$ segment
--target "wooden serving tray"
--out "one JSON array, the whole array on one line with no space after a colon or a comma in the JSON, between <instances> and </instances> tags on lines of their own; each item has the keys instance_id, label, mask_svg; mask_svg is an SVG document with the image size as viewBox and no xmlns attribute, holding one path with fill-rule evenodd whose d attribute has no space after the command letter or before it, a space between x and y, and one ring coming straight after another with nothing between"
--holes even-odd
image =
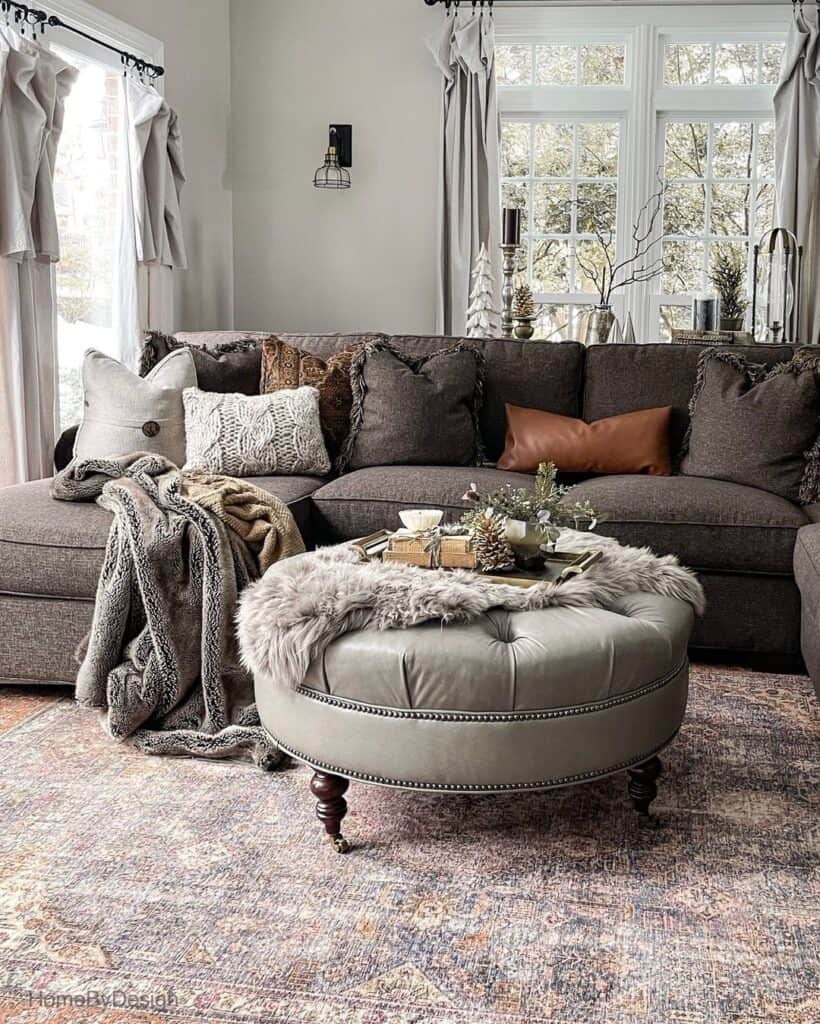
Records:
<instances>
[{"instance_id":1,"label":"wooden serving tray","mask_svg":"<svg viewBox=\"0 0 820 1024\"><path fill-rule=\"evenodd\" d=\"M490 573L476 573L491 582L511 586L528 588L544 582L557 582L569 579L584 572L601 558L601 551L584 551L576 553L551 553L546 556L544 568L537 571L529 571L516 568L505 571ZM392 531L383 530L350 542L364 558L381 560L386 549ZM445 571L456 571L452 568L445 567ZM458 571L471 571L462 569Z\"/></svg>"}]
</instances>

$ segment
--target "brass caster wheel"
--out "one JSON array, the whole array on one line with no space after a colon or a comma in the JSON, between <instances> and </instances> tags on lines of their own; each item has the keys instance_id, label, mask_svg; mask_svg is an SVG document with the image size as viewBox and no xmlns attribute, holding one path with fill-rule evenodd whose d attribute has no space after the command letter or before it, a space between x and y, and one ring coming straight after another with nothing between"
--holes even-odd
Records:
<instances>
[{"instance_id":1,"label":"brass caster wheel","mask_svg":"<svg viewBox=\"0 0 820 1024\"><path fill-rule=\"evenodd\" d=\"M347 854L351 848L347 840L343 836L339 835L330 838L336 852L340 854Z\"/></svg>"}]
</instances>

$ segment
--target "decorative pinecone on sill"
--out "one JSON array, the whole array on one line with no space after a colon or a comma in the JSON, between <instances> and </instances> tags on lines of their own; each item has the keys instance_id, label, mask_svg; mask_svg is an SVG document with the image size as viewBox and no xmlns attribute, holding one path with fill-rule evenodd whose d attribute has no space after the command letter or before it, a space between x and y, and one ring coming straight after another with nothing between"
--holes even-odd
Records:
<instances>
[{"instance_id":1,"label":"decorative pinecone on sill","mask_svg":"<svg viewBox=\"0 0 820 1024\"><path fill-rule=\"evenodd\" d=\"M537 312L535 303L531 289L528 284L523 284L516 289L512 309L512 314L515 319L528 319L536 316Z\"/></svg>"},{"instance_id":2,"label":"decorative pinecone on sill","mask_svg":"<svg viewBox=\"0 0 820 1024\"><path fill-rule=\"evenodd\" d=\"M479 568L484 571L496 571L511 567L514 563L514 553L506 538L505 522L504 518L488 510L484 513L475 516L471 525L471 531L474 551Z\"/></svg>"}]
</instances>

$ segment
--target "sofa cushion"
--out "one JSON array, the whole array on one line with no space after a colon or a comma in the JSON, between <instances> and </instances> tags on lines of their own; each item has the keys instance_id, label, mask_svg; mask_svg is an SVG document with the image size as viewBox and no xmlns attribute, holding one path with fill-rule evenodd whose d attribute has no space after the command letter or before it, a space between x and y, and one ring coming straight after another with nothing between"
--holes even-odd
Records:
<instances>
[{"instance_id":1,"label":"sofa cushion","mask_svg":"<svg viewBox=\"0 0 820 1024\"><path fill-rule=\"evenodd\" d=\"M629 474L670 475L672 471L668 441L671 407L633 412L588 423L581 419L562 416L549 412L507 405L507 437L505 449L497 464L498 468L524 472L536 472L542 462L552 462L560 472L579 474Z\"/></svg>"},{"instance_id":2,"label":"sofa cushion","mask_svg":"<svg viewBox=\"0 0 820 1024\"><path fill-rule=\"evenodd\" d=\"M262 363L260 383L260 393L265 394L307 386L318 389L321 425L331 462L335 461L350 430L350 417L353 399L350 378L351 364L357 349L349 348L325 358L304 351L272 335L262 342Z\"/></svg>"},{"instance_id":3,"label":"sofa cushion","mask_svg":"<svg viewBox=\"0 0 820 1024\"><path fill-rule=\"evenodd\" d=\"M689 422L688 408L696 382L699 358L707 346L696 345L643 344L593 346L587 349L582 418L591 421L636 410L665 406L673 406L670 443L673 458L679 453ZM730 350L756 362L769 365L790 360L796 349L786 345L755 345L751 346L731 346Z\"/></svg>"},{"instance_id":4,"label":"sofa cushion","mask_svg":"<svg viewBox=\"0 0 820 1024\"><path fill-rule=\"evenodd\" d=\"M323 540L345 540L363 536L381 529L399 527L398 511L418 507L444 509L446 522L457 521L469 507L461 498L473 482L480 492L489 492L506 483L519 487L533 488L533 476L480 467L418 466L386 466L358 470L329 482L313 494L319 533Z\"/></svg>"},{"instance_id":5,"label":"sofa cushion","mask_svg":"<svg viewBox=\"0 0 820 1024\"><path fill-rule=\"evenodd\" d=\"M181 348L190 349L196 369L198 386L203 391L254 395L259 393L261 361L261 341L258 337L243 335L223 337L223 332L215 333L212 340L197 343L183 339L187 337L183 335L170 336L155 332L150 332L144 342L140 362L140 375L145 376L166 355Z\"/></svg>"},{"instance_id":6,"label":"sofa cushion","mask_svg":"<svg viewBox=\"0 0 820 1024\"><path fill-rule=\"evenodd\" d=\"M180 467L185 460L185 418L182 395L184 388L196 387L197 380L195 366L189 350L178 350L167 355L141 379L121 362L91 348L85 354L82 366L83 416L75 439L74 456L80 459L100 459L139 452L158 453Z\"/></svg>"},{"instance_id":7,"label":"sofa cushion","mask_svg":"<svg viewBox=\"0 0 820 1024\"><path fill-rule=\"evenodd\" d=\"M709 349L701 355L697 382L690 407L691 422L680 472L687 475L716 478L761 488L795 502L809 503L818 499L817 482L820 475L820 449L816 446L820 416L820 382L816 360L799 356L789 362L773 368L750 362L729 350Z\"/></svg>"},{"instance_id":8,"label":"sofa cushion","mask_svg":"<svg viewBox=\"0 0 820 1024\"><path fill-rule=\"evenodd\" d=\"M42 480L0 489L0 593L56 596L66 598L92 599L95 595L112 516L94 503L55 501L49 494L50 480ZM321 478L304 476L250 478L252 483L281 498L288 504L307 543L311 541L310 533L311 519L309 495L324 482Z\"/></svg>"},{"instance_id":9,"label":"sofa cushion","mask_svg":"<svg viewBox=\"0 0 820 1024\"><path fill-rule=\"evenodd\" d=\"M809 521L803 510L785 499L762 490L730 482L694 477L613 476L590 479L571 488L571 497L578 500L588 500L598 512L609 517L597 530L626 544L638 546L647 545L658 555L676 554L684 564L696 569L713 569L791 575L796 531Z\"/></svg>"},{"instance_id":10,"label":"sofa cushion","mask_svg":"<svg viewBox=\"0 0 820 1024\"><path fill-rule=\"evenodd\" d=\"M352 361L350 374L353 396L350 431L337 464L340 470L389 465L471 465L481 460L482 451L478 419L483 393L483 358L474 346L460 342L423 357L409 356L387 343L379 341L364 346Z\"/></svg>"}]
</instances>

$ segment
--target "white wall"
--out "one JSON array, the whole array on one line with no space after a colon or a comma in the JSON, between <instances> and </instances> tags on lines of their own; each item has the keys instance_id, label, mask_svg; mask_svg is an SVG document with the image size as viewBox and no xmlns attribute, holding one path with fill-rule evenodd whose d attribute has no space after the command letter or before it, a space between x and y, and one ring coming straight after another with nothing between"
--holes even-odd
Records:
<instances>
[{"instance_id":1,"label":"white wall","mask_svg":"<svg viewBox=\"0 0 820 1024\"><path fill-rule=\"evenodd\" d=\"M224 328L233 326L233 274L232 197L226 182L230 101L229 0L114 0L91 0L100 9L163 41L165 48L165 95L181 117L188 180L183 195L184 228L190 269L175 274L177 327L188 330Z\"/></svg>"},{"instance_id":2,"label":"white wall","mask_svg":"<svg viewBox=\"0 0 820 1024\"><path fill-rule=\"evenodd\" d=\"M418 0L231 0L232 95L232 165L229 178L233 192L236 324L241 329L432 331L434 324L434 245L438 124L440 115L440 80L425 42L441 14ZM315 190L311 176L322 160L330 122L353 124L353 188L346 192Z\"/></svg>"}]
</instances>

